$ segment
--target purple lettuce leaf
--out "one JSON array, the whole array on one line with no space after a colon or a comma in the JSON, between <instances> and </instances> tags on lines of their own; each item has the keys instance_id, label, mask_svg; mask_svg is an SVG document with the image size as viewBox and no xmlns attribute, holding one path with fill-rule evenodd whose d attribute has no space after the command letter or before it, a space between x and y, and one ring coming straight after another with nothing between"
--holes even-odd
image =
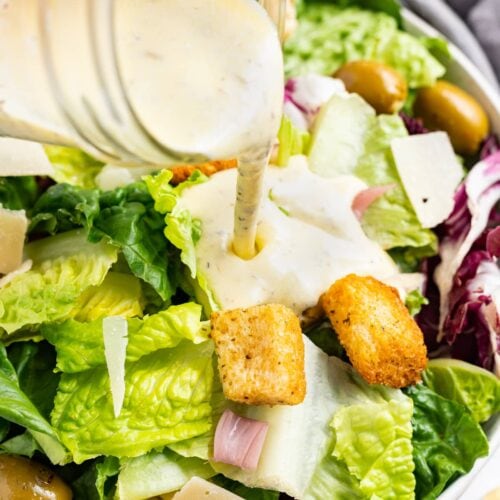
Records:
<instances>
[{"instance_id":1,"label":"purple lettuce leaf","mask_svg":"<svg viewBox=\"0 0 500 500\"><path fill-rule=\"evenodd\" d=\"M483 160L496 153L500 151L500 139L494 134L490 134L483 143L481 147L480 154L480 159Z\"/></svg>"},{"instance_id":2,"label":"purple lettuce leaf","mask_svg":"<svg viewBox=\"0 0 500 500\"><path fill-rule=\"evenodd\" d=\"M500 197L500 151L476 165L456 192L454 211L440 229L441 237L439 256L441 262L427 262L429 278L426 295L430 302L416 318L423 331L430 352L442 353L443 349L454 357L478 364L496 372L500 377L500 270L499 266L500 248L500 216L497 204Z\"/></svg>"}]
</instances>

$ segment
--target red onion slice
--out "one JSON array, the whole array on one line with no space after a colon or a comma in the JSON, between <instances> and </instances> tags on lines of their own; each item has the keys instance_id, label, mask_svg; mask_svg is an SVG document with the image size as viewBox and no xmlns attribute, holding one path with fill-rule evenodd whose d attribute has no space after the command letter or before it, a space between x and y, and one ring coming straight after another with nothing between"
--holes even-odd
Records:
<instances>
[{"instance_id":1,"label":"red onion slice","mask_svg":"<svg viewBox=\"0 0 500 500\"><path fill-rule=\"evenodd\" d=\"M215 432L214 447L214 461L234 465L247 470L254 470L257 468L268 428L268 423L239 416L230 410L225 410L219 421Z\"/></svg>"},{"instance_id":2,"label":"red onion slice","mask_svg":"<svg viewBox=\"0 0 500 500\"><path fill-rule=\"evenodd\" d=\"M357 218L361 219L364 213L370 205L382 196L387 192L395 187L394 183L389 185L377 186L368 188L359 192L354 199L352 203L352 209Z\"/></svg>"}]
</instances>

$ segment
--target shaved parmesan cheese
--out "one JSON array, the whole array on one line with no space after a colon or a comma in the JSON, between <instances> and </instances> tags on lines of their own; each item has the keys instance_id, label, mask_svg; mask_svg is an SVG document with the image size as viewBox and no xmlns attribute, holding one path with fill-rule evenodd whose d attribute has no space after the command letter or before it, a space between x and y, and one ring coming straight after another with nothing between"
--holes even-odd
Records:
<instances>
[{"instance_id":1,"label":"shaved parmesan cheese","mask_svg":"<svg viewBox=\"0 0 500 500\"><path fill-rule=\"evenodd\" d=\"M41 144L25 140L0 137L0 176L10 176L51 175L55 172Z\"/></svg>"},{"instance_id":2,"label":"shaved parmesan cheese","mask_svg":"<svg viewBox=\"0 0 500 500\"><path fill-rule=\"evenodd\" d=\"M432 228L444 221L450 215L454 205L454 193L463 176L463 170L456 157L448 136L445 132L436 132L423 134L394 139L391 144L392 151L401 180L418 218L424 228Z\"/></svg>"},{"instance_id":3,"label":"shaved parmesan cheese","mask_svg":"<svg viewBox=\"0 0 500 500\"><path fill-rule=\"evenodd\" d=\"M236 495L225 489L198 477L193 477L178 493L174 495L173 500L203 500L207 499L212 500L243 500L241 496Z\"/></svg>"},{"instance_id":4,"label":"shaved parmesan cheese","mask_svg":"<svg viewBox=\"0 0 500 500\"><path fill-rule=\"evenodd\" d=\"M122 408L125 394L125 370L126 350L128 342L128 324L125 318L117 316L103 318L103 331L105 358L110 381L111 392L115 417L119 416Z\"/></svg>"},{"instance_id":5,"label":"shaved parmesan cheese","mask_svg":"<svg viewBox=\"0 0 500 500\"><path fill-rule=\"evenodd\" d=\"M7 274L17 270L21 265L23 258L23 252L24 242L26 234L28 222L24 211L11 211L0 207L0 274Z\"/></svg>"}]
</instances>

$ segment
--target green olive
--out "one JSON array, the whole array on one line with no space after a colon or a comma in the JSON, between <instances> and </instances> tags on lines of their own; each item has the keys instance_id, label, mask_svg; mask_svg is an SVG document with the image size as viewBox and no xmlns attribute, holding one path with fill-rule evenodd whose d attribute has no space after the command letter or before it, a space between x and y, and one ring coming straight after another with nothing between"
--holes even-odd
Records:
<instances>
[{"instance_id":1,"label":"green olive","mask_svg":"<svg viewBox=\"0 0 500 500\"><path fill-rule=\"evenodd\" d=\"M431 130L442 130L447 132L456 152L465 155L473 155L479 150L481 143L487 135L489 130L489 123L486 113L479 103L470 95L458 87L446 81L438 81L434 86L420 89L417 94L413 109L415 116L422 119L425 126Z\"/></svg>"},{"instance_id":2,"label":"green olive","mask_svg":"<svg viewBox=\"0 0 500 500\"><path fill-rule=\"evenodd\" d=\"M335 72L334 77L342 80L349 92L353 92L358 94L362 97L379 113L393 114L399 111L403 105L408 95L408 88L406 82L402 76L392 68L380 62L368 60L360 60L347 63Z\"/></svg>"},{"instance_id":3,"label":"green olive","mask_svg":"<svg viewBox=\"0 0 500 500\"><path fill-rule=\"evenodd\" d=\"M25 500L29 499L50 500L69 500L73 497L70 488L52 471L46 467L33 461L24 458L11 455L0 455L0 498L3 500Z\"/></svg>"}]
</instances>

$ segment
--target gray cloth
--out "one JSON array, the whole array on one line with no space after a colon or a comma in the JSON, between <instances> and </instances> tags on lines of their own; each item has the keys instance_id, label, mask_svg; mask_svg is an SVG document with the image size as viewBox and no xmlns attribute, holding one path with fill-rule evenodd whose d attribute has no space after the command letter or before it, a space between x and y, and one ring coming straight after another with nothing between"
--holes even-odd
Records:
<instances>
[{"instance_id":1,"label":"gray cloth","mask_svg":"<svg viewBox=\"0 0 500 500\"><path fill-rule=\"evenodd\" d=\"M490 82L499 90L500 72L500 0L447 0L447 4L442 0L404 0L405 5L433 25L464 52L471 59Z\"/></svg>"}]
</instances>

